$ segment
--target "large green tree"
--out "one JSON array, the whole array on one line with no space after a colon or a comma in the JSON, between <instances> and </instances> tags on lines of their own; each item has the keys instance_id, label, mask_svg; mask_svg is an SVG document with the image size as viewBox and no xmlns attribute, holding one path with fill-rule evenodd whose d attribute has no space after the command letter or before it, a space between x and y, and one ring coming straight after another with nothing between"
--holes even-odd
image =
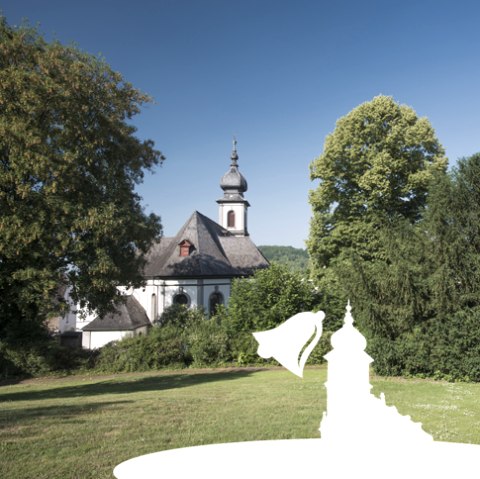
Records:
<instances>
[{"instance_id":1,"label":"large green tree","mask_svg":"<svg viewBox=\"0 0 480 479\"><path fill-rule=\"evenodd\" d=\"M433 307L441 317L446 317L456 310L480 306L480 153L467 158L460 159L450 175L438 178L432 189L427 209L424 228L431 239L432 255L435 270L431 280L433 292Z\"/></svg>"},{"instance_id":2,"label":"large green tree","mask_svg":"<svg viewBox=\"0 0 480 479\"><path fill-rule=\"evenodd\" d=\"M430 194L427 212L423 228L426 232L431 246L431 257L432 271L429 277L431 308L434 314L434 318L427 332L430 339L430 367L441 374L457 378L468 378L480 381L480 153L461 159L448 177L437 179Z\"/></svg>"},{"instance_id":3,"label":"large green tree","mask_svg":"<svg viewBox=\"0 0 480 479\"><path fill-rule=\"evenodd\" d=\"M138 139L130 120L149 99L115 72L102 60L57 42L47 43L37 31L29 27L13 28L1 17L0 22L0 338L4 341L25 339L27 330L33 331L49 314L62 312L62 303L58 297L59 286L72 285L74 298L86 306L101 311L108 309L117 297L116 285L140 285L144 253L161 230L159 217L144 214L135 185L142 181L144 170L152 168L163 160L161 153L154 149L152 142Z\"/></svg>"},{"instance_id":4,"label":"large green tree","mask_svg":"<svg viewBox=\"0 0 480 479\"><path fill-rule=\"evenodd\" d=\"M364 329L372 339L369 343L370 352L375 359L374 366L377 372L388 374L424 374L450 378L480 381L480 153L459 161L457 165L448 175L436 175L429 189L427 204L422 220L414 225L405 221L394 230L386 229L382 244L384 248L382 257L369 261L360 261L346 269L350 274L351 293L355 300Z\"/></svg>"},{"instance_id":5,"label":"large green tree","mask_svg":"<svg viewBox=\"0 0 480 479\"><path fill-rule=\"evenodd\" d=\"M432 127L426 118L419 118L410 107L398 104L392 97L379 96L370 101L362 104L337 121L335 131L326 138L323 152L311 165L311 179L320 181L319 186L311 192L310 201L313 211L308 248L312 263L313 274L322 276L322 269L346 254L356 253L365 259L374 256L380 247L375 231L386 224L395 224L400 218L413 222L418 220L425 204L430 180L436 171L445 171L447 163L442 147L436 138Z\"/></svg>"}]
</instances>

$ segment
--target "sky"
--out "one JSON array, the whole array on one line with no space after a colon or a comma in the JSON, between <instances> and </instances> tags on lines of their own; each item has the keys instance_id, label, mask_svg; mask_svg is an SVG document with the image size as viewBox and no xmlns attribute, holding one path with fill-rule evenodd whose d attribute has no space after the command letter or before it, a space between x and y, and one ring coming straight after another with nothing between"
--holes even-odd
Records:
<instances>
[{"instance_id":1,"label":"sky","mask_svg":"<svg viewBox=\"0 0 480 479\"><path fill-rule=\"evenodd\" d=\"M480 151L480 37L478 33L480 2L472 0L175 0L1 0L0 9L10 25L20 25L25 18L47 38L78 46L82 51L101 56L128 81L154 99L134 120L139 139L151 139L167 159L137 187L146 212L160 215L165 236L174 236L195 210L217 221L220 179L229 167L233 136L238 140L239 168L249 183L245 197L250 202L248 227L252 240L258 245L287 245L303 248L308 237L311 212L307 193L319 184L309 180L309 164L322 153L325 137L335 129L335 122L358 105L380 94L392 96L397 102L411 106L420 117L428 117L452 165L459 159Z\"/></svg>"}]
</instances>

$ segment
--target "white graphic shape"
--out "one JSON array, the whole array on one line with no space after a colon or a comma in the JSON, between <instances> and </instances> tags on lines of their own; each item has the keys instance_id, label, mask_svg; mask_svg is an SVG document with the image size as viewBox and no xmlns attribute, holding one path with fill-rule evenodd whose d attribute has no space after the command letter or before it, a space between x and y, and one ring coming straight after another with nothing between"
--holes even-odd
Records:
<instances>
[{"instance_id":1,"label":"white graphic shape","mask_svg":"<svg viewBox=\"0 0 480 479\"><path fill-rule=\"evenodd\" d=\"M277 327L267 331L252 333L259 344L258 353L261 357L267 359L272 357L275 359L287 369L298 376L303 378L303 370L306 362L309 356L318 342L322 334L322 322L325 316L324 312L320 311L316 313L308 312L298 313Z\"/></svg>"},{"instance_id":2,"label":"white graphic shape","mask_svg":"<svg viewBox=\"0 0 480 479\"><path fill-rule=\"evenodd\" d=\"M386 405L383 393L379 399L370 393L369 368L372 358L365 352L366 340L354 325L350 304L348 304L343 326L331 337L332 349L325 357L328 361L327 408L320 425L321 438L260 441L207 445L168 450L137 457L121 463L113 470L116 479L189 479L193 477L215 479L285 479L315 477L322 479L343 479L351 477L375 479L417 479L424 478L447 479L479 479L480 445L437 442L409 417L401 415L395 407ZM253 334L259 343L259 353L264 357L273 357L294 373L301 376L306 359L320 339L324 314L320 312L295 315L277 328Z\"/></svg>"},{"instance_id":3,"label":"white graphic shape","mask_svg":"<svg viewBox=\"0 0 480 479\"><path fill-rule=\"evenodd\" d=\"M252 441L206 445L167 450L142 456L123 462L114 469L114 476L119 479L299 479L479 479L478 467L480 451L479 445L441 442L433 442L430 447L406 454L403 449L396 449L388 458L371 449L365 454L366 447L359 445L362 454L355 449L346 448L333 450L321 439L305 439Z\"/></svg>"}]
</instances>

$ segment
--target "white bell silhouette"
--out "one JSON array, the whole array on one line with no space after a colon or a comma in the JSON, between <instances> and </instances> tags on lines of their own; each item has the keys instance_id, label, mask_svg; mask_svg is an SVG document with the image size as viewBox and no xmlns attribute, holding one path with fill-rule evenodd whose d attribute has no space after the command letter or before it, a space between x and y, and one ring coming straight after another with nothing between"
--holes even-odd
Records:
<instances>
[{"instance_id":1,"label":"white bell silhouette","mask_svg":"<svg viewBox=\"0 0 480 479\"><path fill-rule=\"evenodd\" d=\"M259 344L258 354L265 359L272 357L293 373L300 377L303 377L303 369L308 358L321 337L322 331L322 322L325 316L323 310L316 313L308 312L298 313L277 327L273 329L261 332L255 332L253 335Z\"/></svg>"}]
</instances>

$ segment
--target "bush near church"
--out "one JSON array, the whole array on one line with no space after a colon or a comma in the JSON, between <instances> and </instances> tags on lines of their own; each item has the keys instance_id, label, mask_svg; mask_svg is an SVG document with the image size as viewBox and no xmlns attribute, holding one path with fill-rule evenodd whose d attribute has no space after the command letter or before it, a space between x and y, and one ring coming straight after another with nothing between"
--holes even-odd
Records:
<instances>
[{"instance_id":1,"label":"bush near church","mask_svg":"<svg viewBox=\"0 0 480 479\"><path fill-rule=\"evenodd\" d=\"M231 359L229 348L229 339L225 330L216 318L208 319L202 309L194 308L190 309L182 305L174 305L166 310L156 325L150 329L147 335L130 338L117 342L111 343L101 348L95 366L97 370L108 372L124 372L141 371L171 367L195 367L223 365Z\"/></svg>"},{"instance_id":2,"label":"bush near church","mask_svg":"<svg viewBox=\"0 0 480 479\"><path fill-rule=\"evenodd\" d=\"M208 319L202 309L189 309L184 306L174 306L166 310L159 322L147 335L125 340L105 346L101 351L97 364L98 369L106 371L128 371L154 369L169 366L216 366L230 364L240 365L253 364L273 364L275 361L266 362L257 355L257 344L251 332L274 328L298 312L316 310L320 300L318 292L311 282L284 266L273 264L270 268L258 271L250 278L239 279L234 282L228 308L220 308L214 317ZM309 362L314 363L323 362L323 355L328 351L330 332L326 331Z\"/></svg>"},{"instance_id":3,"label":"bush near church","mask_svg":"<svg viewBox=\"0 0 480 479\"><path fill-rule=\"evenodd\" d=\"M258 363L259 358L256 352L258 346L251 333L274 328L292 316L303 311L315 311L321 308L321 296L311 281L305 278L299 273L291 270L283 265L272 263L268 269L257 271L251 278L235 280L232 286L232 290L227 311L222 320L230 340L233 359L238 363Z\"/></svg>"}]
</instances>

